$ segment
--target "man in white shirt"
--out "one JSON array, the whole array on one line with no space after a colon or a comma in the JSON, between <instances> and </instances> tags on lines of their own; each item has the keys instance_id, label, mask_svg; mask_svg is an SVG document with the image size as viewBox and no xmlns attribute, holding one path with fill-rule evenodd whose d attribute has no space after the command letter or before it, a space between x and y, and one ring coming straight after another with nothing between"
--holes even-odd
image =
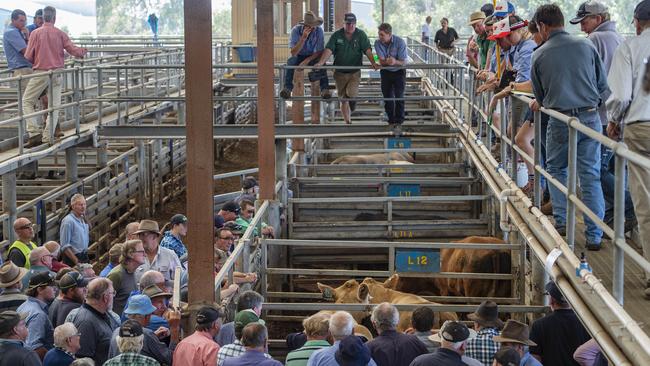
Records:
<instances>
[{"instance_id":1,"label":"man in white shirt","mask_svg":"<svg viewBox=\"0 0 650 366\"><path fill-rule=\"evenodd\" d=\"M421 42L427 45L430 45L431 33L431 29L430 25L432 20L432 16L427 16L425 20L426 22L422 25L421 34ZM428 61L429 50L425 47L424 52L425 61Z\"/></svg>"}]
</instances>

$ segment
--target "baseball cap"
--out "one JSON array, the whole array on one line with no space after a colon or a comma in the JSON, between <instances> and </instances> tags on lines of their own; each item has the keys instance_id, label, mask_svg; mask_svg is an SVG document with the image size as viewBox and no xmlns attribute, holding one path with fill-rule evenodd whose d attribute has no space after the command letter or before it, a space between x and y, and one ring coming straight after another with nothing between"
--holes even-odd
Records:
<instances>
[{"instance_id":1,"label":"baseball cap","mask_svg":"<svg viewBox=\"0 0 650 366\"><path fill-rule=\"evenodd\" d=\"M148 315L153 313L156 309L152 304L151 300L148 295L142 294L131 296L128 302L127 307L124 311L125 314L130 315L134 314L141 315Z\"/></svg>"},{"instance_id":2,"label":"baseball cap","mask_svg":"<svg viewBox=\"0 0 650 366\"><path fill-rule=\"evenodd\" d=\"M250 309L246 309L239 312L235 315L234 323L235 329L242 329L248 324L256 322L261 324L265 324L264 320L260 319L255 312Z\"/></svg>"},{"instance_id":3,"label":"baseball cap","mask_svg":"<svg viewBox=\"0 0 650 366\"><path fill-rule=\"evenodd\" d=\"M344 366L363 366L367 365L371 358L371 354L369 349L358 336L351 335L340 341L338 349L335 354L335 358L339 365Z\"/></svg>"},{"instance_id":4,"label":"baseball cap","mask_svg":"<svg viewBox=\"0 0 650 366\"><path fill-rule=\"evenodd\" d=\"M242 225L238 224L234 221L228 221L223 224L223 227L229 230L234 233L240 234L244 232Z\"/></svg>"},{"instance_id":5,"label":"baseball cap","mask_svg":"<svg viewBox=\"0 0 650 366\"><path fill-rule=\"evenodd\" d=\"M28 289L32 289L43 286L54 285L54 279L50 274L48 271L44 271L34 274L29 280L29 284Z\"/></svg>"},{"instance_id":6,"label":"baseball cap","mask_svg":"<svg viewBox=\"0 0 650 366\"><path fill-rule=\"evenodd\" d=\"M650 20L650 0L644 0L639 3L635 8L634 13L634 17L638 20Z\"/></svg>"},{"instance_id":7,"label":"baseball cap","mask_svg":"<svg viewBox=\"0 0 650 366\"><path fill-rule=\"evenodd\" d=\"M547 294L557 301L561 303L566 304L567 302L563 295L557 286L553 281L551 281L546 284L545 288L546 290L546 294Z\"/></svg>"},{"instance_id":8,"label":"baseball cap","mask_svg":"<svg viewBox=\"0 0 650 366\"><path fill-rule=\"evenodd\" d=\"M604 13L608 11L608 8L602 3L598 1L591 0L582 3L579 7L575 18L571 19L570 23L574 25L579 23L588 16L592 15L596 15Z\"/></svg>"},{"instance_id":9,"label":"baseball cap","mask_svg":"<svg viewBox=\"0 0 650 366\"><path fill-rule=\"evenodd\" d=\"M242 184L242 188L246 189L250 189L256 187L254 186L258 186L258 182L257 181L254 177L250 176L247 176L244 180Z\"/></svg>"},{"instance_id":10,"label":"baseball cap","mask_svg":"<svg viewBox=\"0 0 650 366\"><path fill-rule=\"evenodd\" d=\"M502 1L498 1L493 14L497 17L505 17L509 14L513 14L515 12L515 8L513 4L510 2Z\"/></svg>"},{"instance_id":11,"label":"baseball cap","mask_svg":"<svg viewBox=\"0 0 650 366\"><path fill-rule=\"evenodd\" d=\"M239 214L241 210L240 206L235 203L235 202L231 200L224 203L221 209L221 210L234 213L237 214ZM246 184L246 182L243 183ZM246 188L245 185L244 188Z\"/></svg>"},{"instance_id":12,"label":"baseball cap","mask_svg":"<svg viewBox=\"0 0 650 366\"><path fill-rule=\"evenodd\" d=\"M123 338L131 338L138 337L143 335L143 329L141 325L136 320L130 319L124 322L120 327L119 336Z\"/></svg>"},{"instance_id":13,"label":"baseball cap","mask_svg":"<svg viewBox=\"0 0 650 366\"><path fill-rule=\"evenodd\" d=\"M219 310L213 307L209 306L204 306L197 312L196 321L199 324L208 324L213 322L217 320L222 316Z\"/></svg>"},{"instance_id":14,"label":"baseball cap","mask_svg":"<svg viewBox=\"0 0 650 366\"><path fill-rule=\"evenodd\" d=\"M473 330L468 328L464 323L457 321L446 321L443 325L438 333L428 337L429 339L435 342L440 342L443 340L454 343L463 341L474 338L476 336L476 332Z\"/></svg>"},{"instance_id":15,"label":"baseball cap","mask_svg":"<svg viewBox=\"0 0 650 366\"><path fill-rule=\"evenodd\" d=\"M0 334L4 334L7 333L21 321L19 320L24 320L28 314L26 313L17 313L19 312L9 310L4 312L0 313Z\"/></svg>"},{"instance_id":16,"label":"baseball cap","mask_svg":"<svg viewBox=\"0 0 650 366\"><path fill-rule=\"evenodd\" d=\"M79 288L83 288L87 286L89 281L83 277L81 273L74 271L69 272L62 276L59 282L59 287L61 290L75 287Z\"/></svg>"},{"instance_id":17,"label":"baseball cap","mask_svg":"<svg viewBox=\"0 0 650 366\"><path fill-rule=\"evenodd\" d=\"M356 15L352 13L347 13L344 15L344 19L345 23L356 23L357 21Z\"/></svg>"},{"instance_id":18,"label":"baseball cap","mask_svg":"<svg viewBox=\"0 0 650 366\"><path fill-rule=\"evenodd\" d=\"M170 219L170 223L173 225L175 225L187 223L187 221L188 221L186 216L182 214L176 214Z\"/></svg>"}]
</instances>

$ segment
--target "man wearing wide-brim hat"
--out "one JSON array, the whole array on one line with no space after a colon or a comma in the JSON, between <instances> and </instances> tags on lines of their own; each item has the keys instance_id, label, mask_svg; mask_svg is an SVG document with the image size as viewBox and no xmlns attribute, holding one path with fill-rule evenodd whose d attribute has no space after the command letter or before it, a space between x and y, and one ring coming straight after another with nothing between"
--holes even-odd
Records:
<instances>
[{"instance_id":1,"label":"man wearing wide-brim hat","mask_svg":"<svg viewBox=\"0 0 650 366\"><path fill-rule=\"evenodd\" d=\"M324 49L324 32L320 25L322 24L322 20L314 15L312 11L307 11L304 15L304 19L292 28L289 44L291 55L287 62L287 66L298 66L313 65L318 62ZM326 99L330 98L331 94L329 90L328 78L326 72L322 71L311 71L310 80L319 80L321 93L321 96ZM285 99L290 98L293 87L294 69L286 69L285 73L284 86L280 94Z\"/></svg>"},{"instance_id":2,"label":"man wearing wide-brim hat","mask_svg":"<svg viewBox=\"0 0 650 366\"><path fill-rule=\"evenodd\" d=\"M494 46L494 42L487 39L488 35L484 21L486 18L485 14L481 11L475 11L470 16L468 25L472 27L475 33L475 34L472 38L478 49L478 59L475 59L476 64L472 65L480 70L485 68L487 63L488 51ZM470 45L469 42L467 52L469 52Z\"/></svg>"},{"instance_id":3,"label":"man wearing wide-brim hat","mask_svg":"<svg viewBox=\"0 0 650 366\"><path fill-rule=\"evenodd\" d=\"M490 364L499 348L498 344L494 342L493 337L499 335L499 329L503 328L503 323L498 316L498 305L491 301L483 301L474 313L468 314L468 318L474 322L474 328L477 332L477 336L468 342L466 351L466 355L476 359L484 364Z\"/></svg>"},{"instance_id":4,"label":"man wearing wide-brim hat","mask_svg":"<svg viewBox=\"0 0 650 366\"><path fill-rule=\"evenodd\" d=\"M159 227L157 222L152 220L142 220L136 232L144 247L145 253L145 263L136 269L135 276L138 283L143 273L149 270L155 270L160 272L169 284L173 281L176 268L182 266L178 256L174 251L159 245L160 232Z\"/></svg>"},{"instance_id":5,"label":"man wearing wide-brim hat","mask_svg":"<svg viewBox=\"0 0 650 366\"><path fill-rule=\"evenodd\" d=\"M520 366L542 366L542 364L529 353L528 346L536 346L536 343L529 339L529 325L510 319L505 324L499 336L494 336L493 340L501 344L501 347L511 347L517 351L521 357Z\"/></svg>"},{"instance_id":6,"label":"man wearing wide-brim hat","mask_svg":"<svg viewBox=\"0 0 650 366\"><path fill-rule=\"evenodd\" d=\"M22 293L22 280L27 273L26 269L15 265L12 261L8 261L0 267L0 289L2 289L2 293L0 296L0 312L11 310L15 311L19 306L27 300L27 296Z\"/></svg>"},{"instance_id":7,"label":"man wearing wide-brim hat","mask_svg":"<svg viewBox=\"0 0 650 366\"><path fill-rule=\"evenodd\" d=\"M0 366L8 365L41 366L41 361L38 355L33 351L25 347L24 343L28 336L28 330L25 324L25 319L28 314L12 311L0 312L0 338L3 342L0 342Z\"/></svg>"}]
</instances>

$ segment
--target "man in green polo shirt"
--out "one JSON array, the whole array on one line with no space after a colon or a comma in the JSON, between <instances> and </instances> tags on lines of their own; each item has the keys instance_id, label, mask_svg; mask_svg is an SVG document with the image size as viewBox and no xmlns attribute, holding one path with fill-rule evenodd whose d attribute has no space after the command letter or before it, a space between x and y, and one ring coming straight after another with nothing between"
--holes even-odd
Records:
<instances>
[{"instance_id":1,"label":"man in green polo shirt","mask_svg":"<svg viewBox=\"0 0 650 366\"><path fill-rule=\"evenodd\" d=\"M334 55L334 66L362 66L362 57L365 53L375 71L379 66L375 61L373 55L371 45L365 32L356 28L356 16L352 13L345 14L345 26L332 34L319 61L315 66L323 66L332 54ZM360 81L360 69L338 69L333 72L339 98L353 98L358 96L358 89ZM355 101L341 101L341 109L344 121L349 125L351 122L351 113L354 109Z\"/></svg>"},{"instance_id":2,"label":"man in green polo shirt","mask_svg":"<svg viewBox=\"0 0 650 366\"><path fill-rule=\"evenodd\" d=\"M326 340L330 337L329 328L329 322L330 314L324 313L318 313L306 318L303 322L304 332L307 337L307 342L300 348L288 353L285 365L288 366L306 366L311 355L318 350L326 347L330 347L330 343Z\"/></svg>"},{"instance_id":3,"label":"man in green polo shirt","mask_svg":"<svg viewBox=\"0 0 650 366\"><path fill-rule=\"evenodd\" d=\"M14 230L17 236L17 239L8 249L7 259L11 261L18 266L30 269L30 264L29 260L30 252L38 246L32 240L34 237L34 230L33 225L28 218L19 218L14 221Z\"/></svg>"},{"instance_id":4,"label":"man in green polo shirt","mask_svg":"<svg viewBox=\"0 0 650 366\"><path fill-rule=\"evenodd\" d=\"M473 39L476 44L478 48L478 56L479 56L477 68L480 70L486 68L488 51L494 46L495 42L487 39L488 33L485 26L484 22L486 18L485 13L478 11L471 14L469 24L473 29L475 33Z\"/></svg>"}]
</instances>

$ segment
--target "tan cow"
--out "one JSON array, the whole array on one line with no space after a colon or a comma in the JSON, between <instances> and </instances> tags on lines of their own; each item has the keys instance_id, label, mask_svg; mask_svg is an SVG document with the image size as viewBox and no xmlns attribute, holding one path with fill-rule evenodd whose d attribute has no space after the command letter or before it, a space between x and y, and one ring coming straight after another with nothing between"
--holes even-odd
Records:
<instances>
[{"instance_id":1,"label":"tan cow","mask_svg":"<svg viewBox=\"0 0 650 366\"><path fill-rule=\"evenodd\" d=\"M385 153L365 155L348 155L342 156L334 160L331 164L390 164L391 161L402 161L411 163L415 162L413 158L409 153L403 152L391 152L389 153Z\"/></svg>"},{"instance_id":2,"label":"tan cow","mask_svg":"<svg viewBox=\"0 0 650 366\"><path fill-rule=\"evenodd\" d=\"M333 300L337 303L351 303L378 304L384 302L388 302L394 304L437 304L428 301L423 298L416 295L405 293L391 289L386 283L379 282L371 278L367 278L360 284L355 280L347 281L336 289L318 282L317 285L323 294L324 298ZM404 331L411 326L411 318L412 312L406 311L400 311L400 321L398 325L398 331ZM436 325L439 326L446 320L458 320L457 314L449 312L436 313ZM369 308L363 312L351 312L352 316L359 322L371 313Z\"/></svg>"},{"instance_id":3,"label":"tan cow","mask_svg":"<svg viewBox=\"0 0 650 366\"><path fill-rule=\"evenodd\" d=\"M511 280L448 278L415 278L411 277L404 279L397 277L388 284L391 289L412 293L446 296L487 297L511 297ZM511 252L507 250L477 249L466 249L457 248L453 249L440 249L441 263L440 271L444 272L500 274L506 274L511 273ZM504 244L503 240L493 237L470 236L455 243L471 243Z\"/></svg>"}]
</instances>

